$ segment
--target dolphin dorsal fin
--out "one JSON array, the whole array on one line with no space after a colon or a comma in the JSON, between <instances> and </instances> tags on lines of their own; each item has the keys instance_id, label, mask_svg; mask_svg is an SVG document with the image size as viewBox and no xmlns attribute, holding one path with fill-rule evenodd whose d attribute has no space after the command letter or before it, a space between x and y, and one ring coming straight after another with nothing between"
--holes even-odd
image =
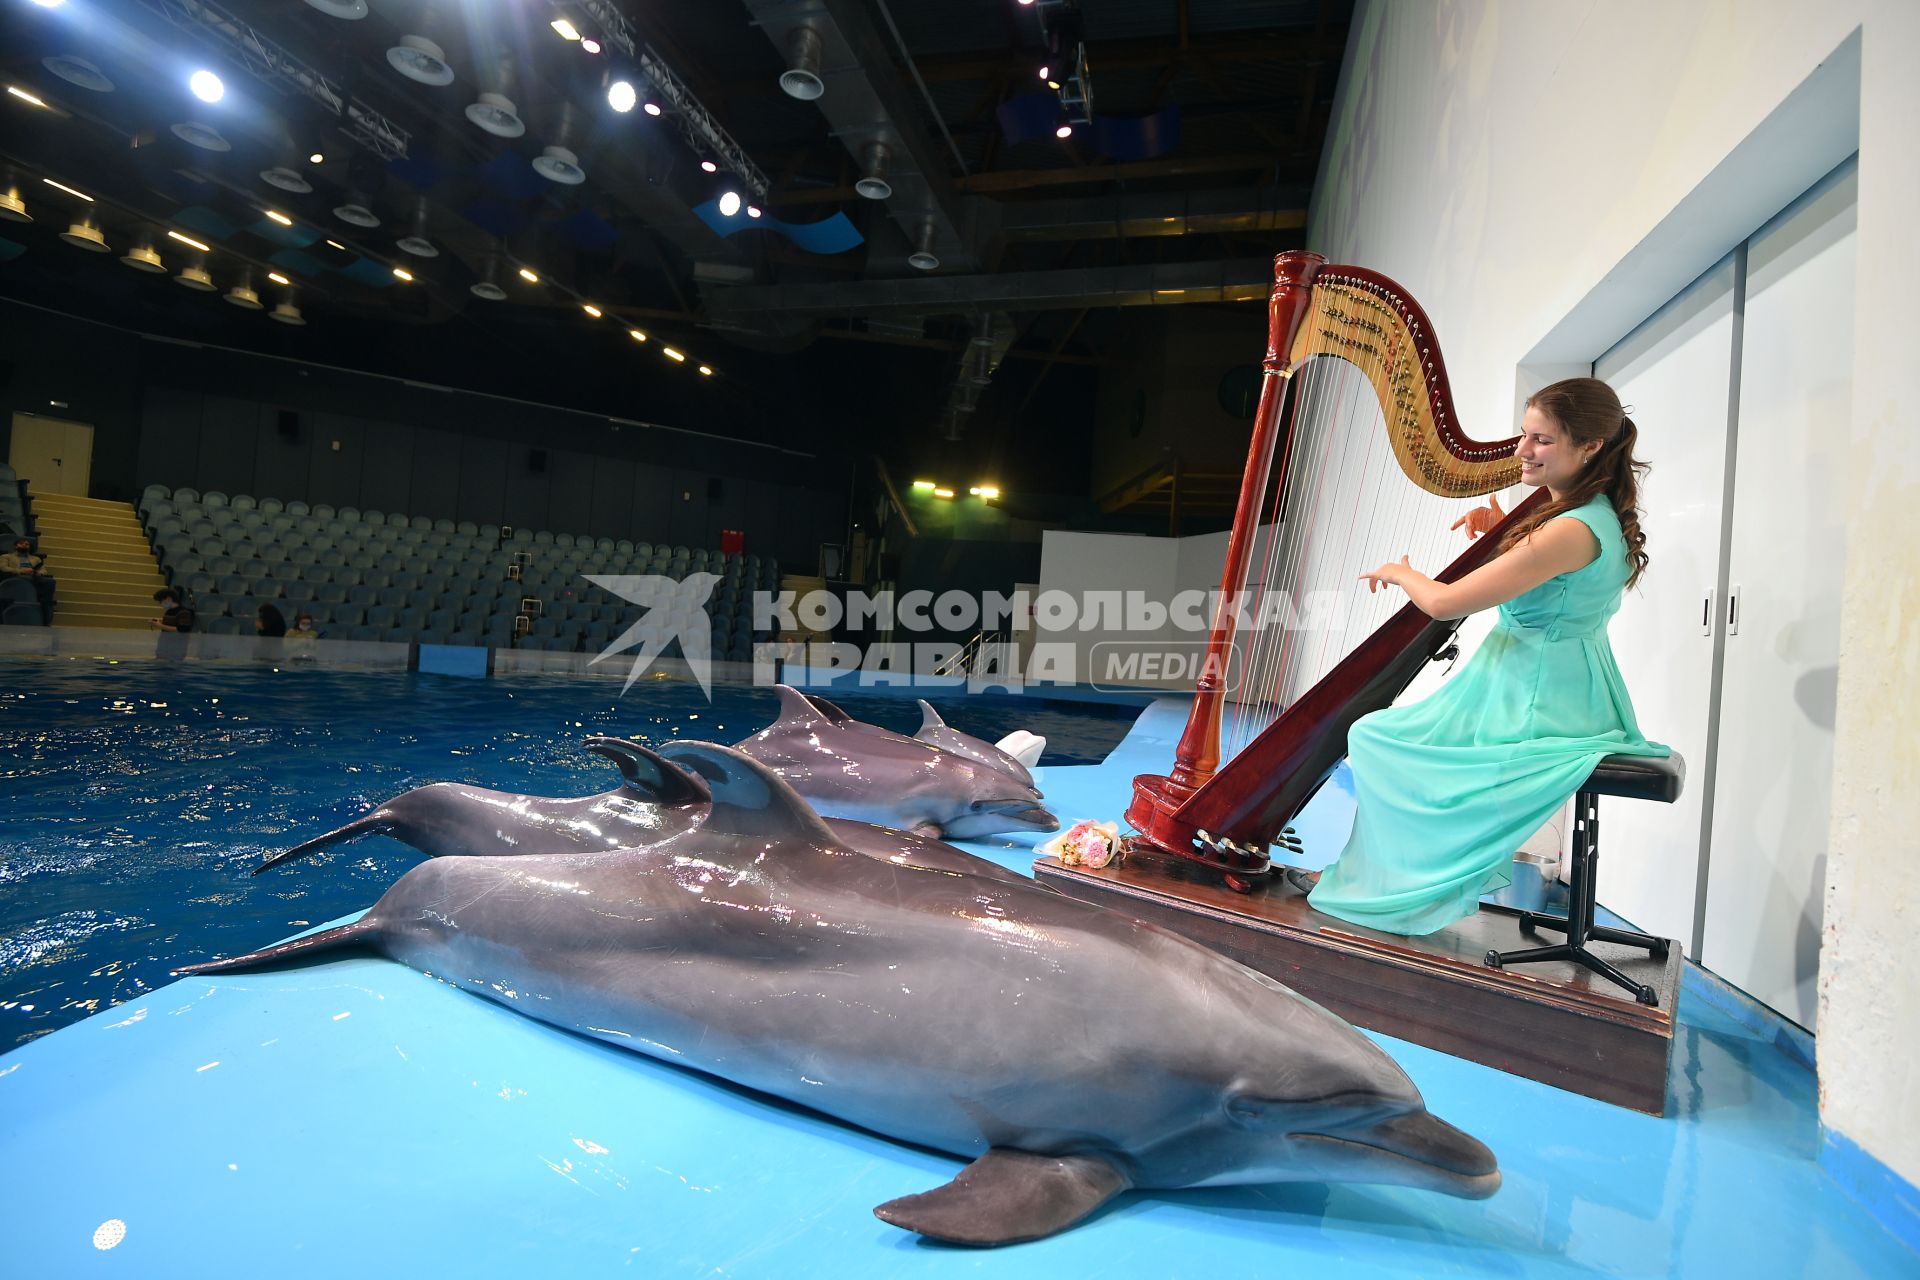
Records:
<instances>
[{"instance_id":1,"label":"dolphin dorsal fin","mask_svg":"<svg viewBox=\"0 0 1920 1280\"><path fill-rule=\"evenodd\" d=\"M697 779L711 798L710 812L702 827L708 833L763 839L795 840L821 848L838 848L839 840L792 787L767 767L736 749L711 742L677 741L663 745L660 754Z\"/></svg>"},{"instance_id":2,"label":"dolphin dorsal fin","mask_svg":"<svg viewBox=\"0 0 1920 1280\"><path fill-rule=\"evenodd\" d=\"M945 723L933 706L924 699L918 699L918 703L923 715L923 721L919 733L924 734L931 730L946 727Z\"/></svg>"},{"instance_id":3,"label":"dolphin dorsal fin","mask_svg":"<svg viewBox=\"0 0 1920 1280\"><path fill-rule=\"evenodd\" d=\"M806 695L790 686L778 684L774 686L780 703L776 724L791 726L826 722L826 718Z\"/></svg>"},{"instance_id":4,"label":"dolphin dorsal fin","mask_svg":"<svg viewBox=\"0 0 1920 1280\"><path fill-rule=\"evenodd\" d=\"M828 721L834 723L852 722L855 718L830 701L817 695L803 694L808 703Z\"/></svg>"},{"instance_id":5,"label":"dolphin dorsal fin","mask_svg":"<svg viewBox=\"0 0 1920 1280\"><path fill-rule=\"evenodd\" d=\"M584 740L586 750L612 760L619 768L628 786L652 803L664 806L704 803L710 798L704 783L651 749L633 741L604 735L592 735Z\"/></svg>"}]
</instances>

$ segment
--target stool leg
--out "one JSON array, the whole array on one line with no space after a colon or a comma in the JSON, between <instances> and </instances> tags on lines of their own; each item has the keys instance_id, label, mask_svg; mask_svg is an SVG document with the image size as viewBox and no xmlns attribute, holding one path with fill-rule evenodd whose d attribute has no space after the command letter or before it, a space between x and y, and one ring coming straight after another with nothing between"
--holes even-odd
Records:
<instances>
[{"instance_id":1,"label":"stool leg","mask_svg":"<svg viewBox=\"0 0 1920 1280\"><path fill-rule=\"evenodd\" d=\"M1510 952L1487 951L1484 964L1497 969L1510 965L1556 960L1573 962L1602 975L1632 993L1643 1005L1657 1005L1657 995L1651 986L1634 981L1615 966L1591 952L1584 944L1590 939L1647 947L1656 957L1665 958L1667 941L1630 931L1595 925L1598 827L1597 794L1581 791L1576 797L1574 809L1573 856L1568 915L1564 920L1523 912L1520 921L1523 931L1544 928L1565 932L1566 942Z\"/></svg>"}]
</instances>

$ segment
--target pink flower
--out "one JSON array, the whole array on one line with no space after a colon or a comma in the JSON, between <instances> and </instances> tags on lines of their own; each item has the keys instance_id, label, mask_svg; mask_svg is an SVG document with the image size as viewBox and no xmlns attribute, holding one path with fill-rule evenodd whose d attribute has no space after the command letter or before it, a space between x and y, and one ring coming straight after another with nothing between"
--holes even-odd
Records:
<instances>
[{"instance_id":1,"label":"pink flower","mask_svg":"<svg viewBox=\"0 0 1920 1280\"><path fill-rule=\"evenodd\" d=\"M1083 866L1098 870L1111 864L1117 849L1118 831L1117 824L1083 820L1074 824L1059 836L1041 846L1037 852L1058 857L1064 866Z\"/></svg>"}]
</instances>

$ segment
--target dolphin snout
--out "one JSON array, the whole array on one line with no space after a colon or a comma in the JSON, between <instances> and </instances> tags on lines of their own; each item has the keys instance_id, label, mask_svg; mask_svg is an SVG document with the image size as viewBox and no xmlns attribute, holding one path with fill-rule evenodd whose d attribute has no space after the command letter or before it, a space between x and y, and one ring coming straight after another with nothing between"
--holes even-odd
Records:
<instances>
[{"instance_id":1,"label":"dolphin snout","mask_svg":"<svg viewBox=\"0 0 1920 1280\"><path fill-rule=\"evenodd\" d=\"M1032 796L1000 800L975 802L972 807L974 813L999 817L1038 831L1053 831L1059 829L1060 823L1056 815L1042 805L1034 803L1038 796L1037 791Z\"/></svg>"},{"instance_id":2,"label":"dolphin snout","mask_svg":"<svg viewBox=\"0 0 1920 1280\"><path fill-rule=\"evenodd\" d=\"M1356 1178L1414 1186L1471 1199L1492 1197L1502 1183L1496 1157L1484 1143L1422 1109L1394 1116L1359 1127L1323 1133L1295 1133L1295 1140L1351 1158L1353 1163L1368 1168L1365 1174L1353 1173Z\"/></svg>"}]
</instances>

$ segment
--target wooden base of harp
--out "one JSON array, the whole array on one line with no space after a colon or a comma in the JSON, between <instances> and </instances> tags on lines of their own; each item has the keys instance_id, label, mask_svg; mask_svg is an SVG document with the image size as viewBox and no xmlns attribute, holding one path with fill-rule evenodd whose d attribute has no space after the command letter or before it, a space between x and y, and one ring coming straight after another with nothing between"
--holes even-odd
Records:
<instances>
[{"instance_id":1,"label":"wooden base of harp","mask_svg":"<svg viewBox=\"0 0 1920 1280\"><path fill-rule=\"evenodd\" d=\"M1033 866L1037 879L1060 892L1170 928L1270 976L1356 1025L1634 1110L1663 1116L1681 966L1678 947L1659 960L1640 950L1599 945L1620 968L1657 992L1658 1005L1648 1008L1624 990L1576 965L1543 964L1520 971L1487 968L1484 954L1528 945L1515 911L1493 907L1438 933L1415 939L1373 931L1313 912L1301 894L1276 877L1243 894L1220 884L1218 873L1137 845L1122 864L1095 871L1044 858Z\"/></svg>"}]
</instances>

